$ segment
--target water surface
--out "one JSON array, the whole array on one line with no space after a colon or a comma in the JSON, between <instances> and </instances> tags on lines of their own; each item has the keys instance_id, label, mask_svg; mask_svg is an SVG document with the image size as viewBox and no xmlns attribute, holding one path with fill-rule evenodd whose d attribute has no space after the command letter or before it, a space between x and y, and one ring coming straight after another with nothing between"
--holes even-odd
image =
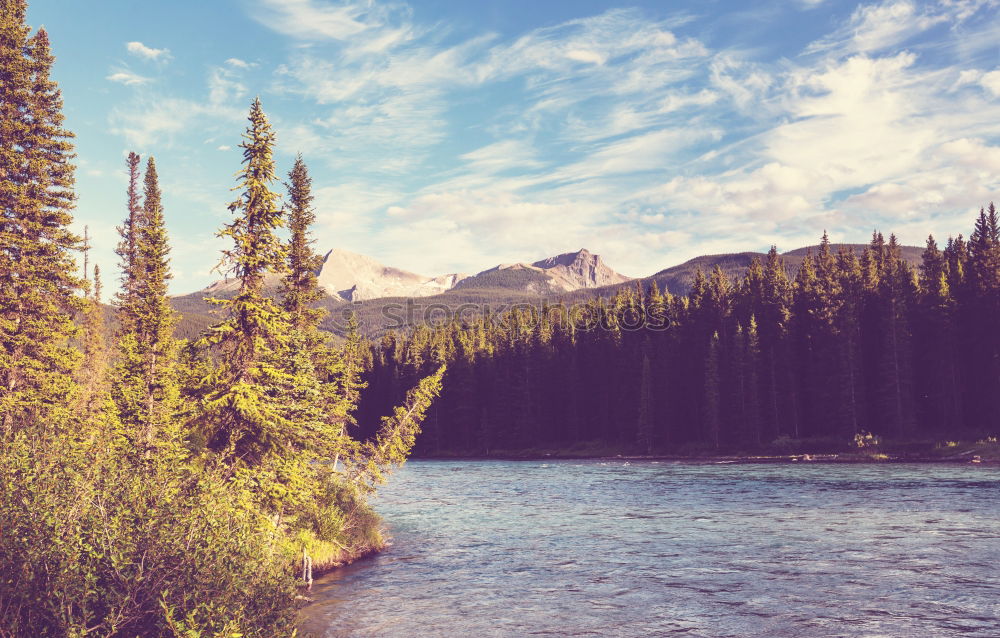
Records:
<instances>
[{"instance_id":1,"label":"water surface","mask_svg":"<svg viewBox=\"0 0 1000 638\"><path fill-rule=\"evenodd\" d=\"M394 541L388 552L326 575L313 589L314 603L304 611L303 634L308 637L373 636L756 636L779 637L876 636L997 638L1000 627L1000 468L965 465L759 465L584 461L466 462L412 461L394 476L375 501Z\"/></svg>"}]
</instances>

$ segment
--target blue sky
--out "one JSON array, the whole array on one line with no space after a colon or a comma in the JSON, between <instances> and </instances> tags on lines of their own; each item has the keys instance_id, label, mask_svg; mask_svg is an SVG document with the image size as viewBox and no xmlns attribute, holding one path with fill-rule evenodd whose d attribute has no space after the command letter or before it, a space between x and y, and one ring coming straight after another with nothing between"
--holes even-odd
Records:
<instances>
[{"instance_id":1,"label":"blue sky","mask_svg":"<svg viewBox=\"0 0 1000 638\"><path fill-rule=\"evenodd\" d=\"M599 2L595 0L421 1L248 0L63 2L36 0L29 5L29 24L48 28L57 60L54 74L63 89L68 126L78 134L78 227L88 224L95 239L95 258L106 272L114 267L115 226L124 215L126 151L156 155L173 249L176 294L206 286L224 243L214 235L227 218L248 104L258 94L278 133L277 159L283 175L302 152L315 180L318 249L342 247L424 275L476 271L501 263L528 261L586 246L624 274L641 277L699 254L805 246L828 228L834 241L863 242L874 228L896 232L906 244L968 231L975 210L997 196L1000 179L1000 4L997 0L892 0L864 3L827 0Z\"/></svg>"}]
</instances>

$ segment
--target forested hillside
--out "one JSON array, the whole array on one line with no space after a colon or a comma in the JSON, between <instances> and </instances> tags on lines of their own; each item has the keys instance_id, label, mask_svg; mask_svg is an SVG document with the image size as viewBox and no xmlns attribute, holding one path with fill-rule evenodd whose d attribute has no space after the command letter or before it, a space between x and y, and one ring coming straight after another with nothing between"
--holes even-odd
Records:
<instances>
[{"instance_id":1,"label":"forested hillside","mask_svg":"<svg viewBox=\"0 0 1000 638\"><path fill-rule=\"evenodd\" d=\"M582 445L647 453L754 450L783 439L824 439L845 444L861 431L898 439L998 433L1000 426L1000 232L993 204L978 217L970 239L950 238L942 251L931 237L916 267L909 264L895 238L877 234L860 252L849 246L834 247L825 238L814 254L803 250L793 278L787 261L774 250L764 256L749 255L749 265L738 278L731 278L719 263L709 274L697 269L689 295L676 296L645 280L621 288L611 298L519 309L506 315L388 334L374 344L361 413L367 423L399 396L403 387L443 362L450 364L442 397L432 410L417 449L422 454L481 454L529 449L565 450Z\"/></svg>"}]
</instances>

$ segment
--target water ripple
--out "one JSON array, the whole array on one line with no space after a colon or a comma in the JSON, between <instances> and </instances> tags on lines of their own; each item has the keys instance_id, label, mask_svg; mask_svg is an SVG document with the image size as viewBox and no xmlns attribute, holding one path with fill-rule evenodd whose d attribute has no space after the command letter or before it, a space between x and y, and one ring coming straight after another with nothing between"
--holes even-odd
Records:
<instances>
[{"instance_id":1,"label":"water ripple","mask_svg":"<svg viewBox=\"0 0 1000 638\"><path fill-rule=\"evenodd\" d=\"M996 638L1000 632L1000 472L992 467L893 465L853 466L587 462L409 462L375 502L390 528L394 543L386 553L325 576L313 590L315 602L303 611L302 634L308 638L362 636L638 636L673 635L706 638L740 637L913 636Z\"/></svg>"}]
</instances>

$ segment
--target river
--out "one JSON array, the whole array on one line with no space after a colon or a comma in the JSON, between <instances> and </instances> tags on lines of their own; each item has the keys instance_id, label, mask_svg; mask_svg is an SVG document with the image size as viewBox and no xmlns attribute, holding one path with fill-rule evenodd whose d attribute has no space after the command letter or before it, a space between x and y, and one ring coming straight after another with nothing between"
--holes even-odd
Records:
<instances>
[{"instance_id":1,"label":"river","mask_svg":"<svg viewBox=\"0 0 1000 638\"><path fill-rule=\"evenodd\" d=\"M305 638L353 636L404 637L568 636L813 637L1000 637L1000 468L969 465L694 464L665 462L541 461L412 461L390 479L374 501L394 540L388 551L326 575L313 588L314 602L303 611L302 634Z\"/></svg>"}]
</instances>

